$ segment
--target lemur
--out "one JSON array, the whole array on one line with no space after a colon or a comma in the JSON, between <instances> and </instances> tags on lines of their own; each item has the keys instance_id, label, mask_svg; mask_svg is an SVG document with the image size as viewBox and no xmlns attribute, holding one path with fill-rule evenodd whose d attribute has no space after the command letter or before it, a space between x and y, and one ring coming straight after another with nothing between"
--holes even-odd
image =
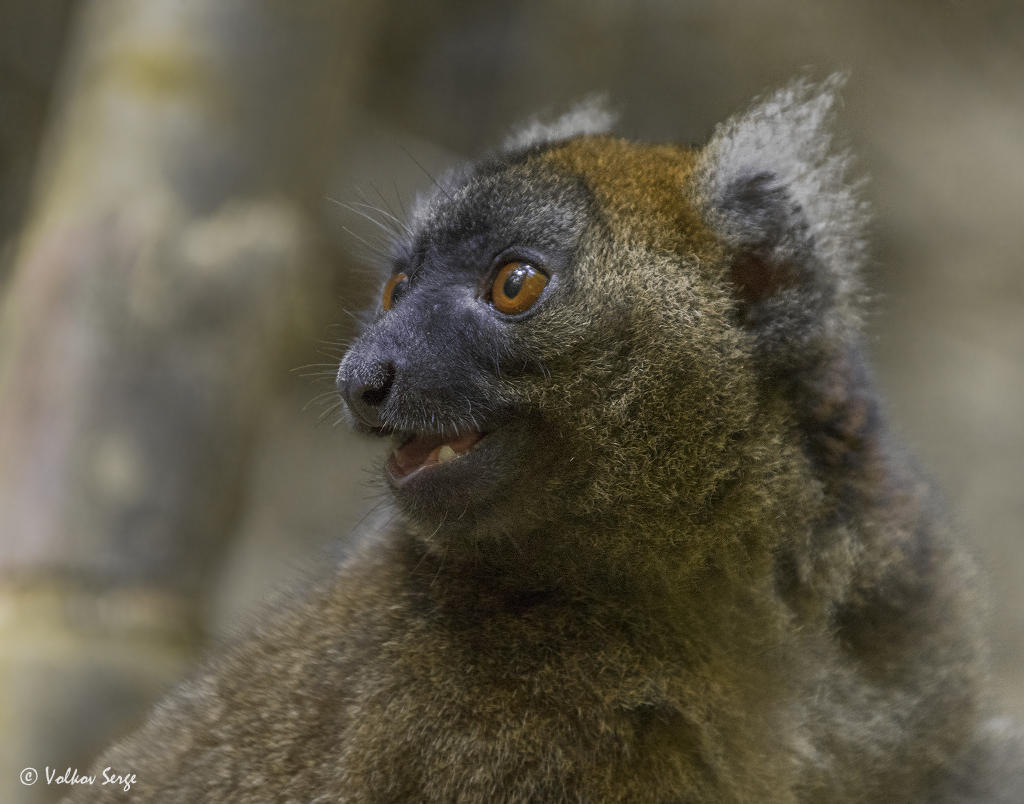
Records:
<instances>
[{"instance_id":1,"label":"lemur","mask_svg":"<svg viewBox=\"0 0 1024 804\"><path fill-rule=\"evenodd\" d=\"M889 434L865 358L861 323L865 209L831 129L838 80L799 79L718 127L705 147L637 144L608 134L605 114L578 109L552 124L533 124L487 158L451 171L417 205L388 269L378 308L341 362L336 381L356 429L394 441L381 473L397 514L391 525L364 538L329 579L302 591L293 604L268 613L253 633L213 659L158 708L146 726L100 761L138 776L133 800L416 802L935 802L1024 800L1018 738L987 710L974 576L930 490ZM97 786L79 789L74 802L102 796Z\"/></svg>"}]
</instances>

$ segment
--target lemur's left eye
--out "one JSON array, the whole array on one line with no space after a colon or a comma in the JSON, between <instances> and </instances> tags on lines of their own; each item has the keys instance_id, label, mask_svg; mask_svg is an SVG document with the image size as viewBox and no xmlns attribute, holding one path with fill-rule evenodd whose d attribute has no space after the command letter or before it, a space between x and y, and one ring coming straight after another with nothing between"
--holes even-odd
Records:
<instances>
[{"instance_id":1,"label":"lemur's left eye","mask_svg":"<svg viewBox=\"0 0 1024 804\"><path fill-rule=\"evenodd\" d=\"M382 299L382 310L387 311L396 303L407 288L407 282L408 276L404 273L399 273L392 276L388 281L385 286Z\"/></svg>"},{"instance_id":2,"label":"lemur's left eye","mask_svg":"<svg viewBox=\"0 0 1024 804\"><path fill-rule=\"evenodd\" d=\"M528 309L536 302L549 280L547 275L528 263L517 261L513 261L505 264L497 274L491 288L491 303L499 312L510 315L522 312Z\"/></svg>"}]
</instances>

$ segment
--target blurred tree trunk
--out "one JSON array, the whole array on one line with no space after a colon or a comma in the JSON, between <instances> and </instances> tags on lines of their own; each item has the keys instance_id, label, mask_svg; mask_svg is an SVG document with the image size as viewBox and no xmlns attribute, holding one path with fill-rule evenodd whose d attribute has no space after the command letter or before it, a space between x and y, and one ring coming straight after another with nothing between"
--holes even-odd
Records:
<instances>
[{"instance_id":1,"label":"blurred tree trunk","mask_svg":"<svg viewBox=\"0 0 1024 804\"><path fill-rule=\"evenodd\" d=\"M371 19L363 4L274 0L95 0L83 6L65 76L59 114L44 152L34 203L18 245L0 317L0 734L0 800L46 800L61 790L16 785L21 767L85 766L94 750L123 730L191 658L198 643L204 594L234 520L254 430L296 328L321 321L326 275L318 252L317 215L328 152L337 145L347 84Z\"/></svg>"},{"instance_id":2,"label":"blurred tree trunk","mask_svg":"<svg viewBox=\"0 0 1024 804\"><path fill-rule=\"evenodd\" d=\"M16 233L24 212L24 200L31 185L34 158L42 137L53 94L60 54L64 47L73 0L38 0L30 4L20 0L0 0L0 101L3 117L0 123L0 287L4 281L9 263L9 241Z\"/></svg>"}]
</instances>

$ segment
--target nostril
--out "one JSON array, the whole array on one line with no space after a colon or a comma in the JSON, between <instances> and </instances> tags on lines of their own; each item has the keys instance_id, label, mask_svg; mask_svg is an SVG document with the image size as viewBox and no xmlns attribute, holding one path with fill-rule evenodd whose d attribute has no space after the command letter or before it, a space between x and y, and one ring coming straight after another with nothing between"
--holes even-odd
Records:
<instances>
[{"instance_id":1,"label":"nostril","mask_svg":"<svg viewBox=\"0 0 1024 804\"><path fill-rule=\"evenodd\" d=\"M343 366L343 370L339 371L339 389L351 412L357 420L368 427L376 428L381 426L381 408L389 396L395 382L396 372L394 364L389 361L379 361L357 362L353 360Z\"/></svg>"},{"instance_id":2,"label":"nostril","mask_svg":"<svg viewBox=\"0 0 1024 804\"><path fill-rule=\"evenodd\" d=\"M395 378L395 369L393 364L389 362L380 366L371 381L366 383L361 390L360 397L365 404L375 408L383 404L389 394Z\"/></svg>"}]
</instances>

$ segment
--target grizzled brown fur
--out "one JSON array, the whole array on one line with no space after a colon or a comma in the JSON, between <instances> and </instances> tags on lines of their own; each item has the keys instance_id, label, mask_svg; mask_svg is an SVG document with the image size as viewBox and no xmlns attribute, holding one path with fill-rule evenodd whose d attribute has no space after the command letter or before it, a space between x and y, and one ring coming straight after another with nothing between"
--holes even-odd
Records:
<instances>
[{"instance_id":1,"label":"grizzled brown fur","mask_svg":"<svg viewBox=\"0 0 1024 804\"><path fill-rule=\"evenodd\" d=\"M477 448L413 484L393 483L398 523L364 541L331 579L266 617L258 629L195 675L102 763L139 775L134 801L784 802L1016 801L1021 778L1010 728L986 717L971 570L955 545L927 486L890 441L861 349L858 316L862 210L827 131L835 86L795 82L720 128L705 149L632 144L594 130L577 111L565 126L535 126L507 151L452 174L416 211L392 270L411 276L401 299L369 321L340 368L339 385L366 428L403 433L485 431ZM533 310L516 318L500 316L485 299L490 266L509 250L544 267L551 281ZM101 796L94 788L77 791L75 802Z\"/></svg>"}]
</instances>

